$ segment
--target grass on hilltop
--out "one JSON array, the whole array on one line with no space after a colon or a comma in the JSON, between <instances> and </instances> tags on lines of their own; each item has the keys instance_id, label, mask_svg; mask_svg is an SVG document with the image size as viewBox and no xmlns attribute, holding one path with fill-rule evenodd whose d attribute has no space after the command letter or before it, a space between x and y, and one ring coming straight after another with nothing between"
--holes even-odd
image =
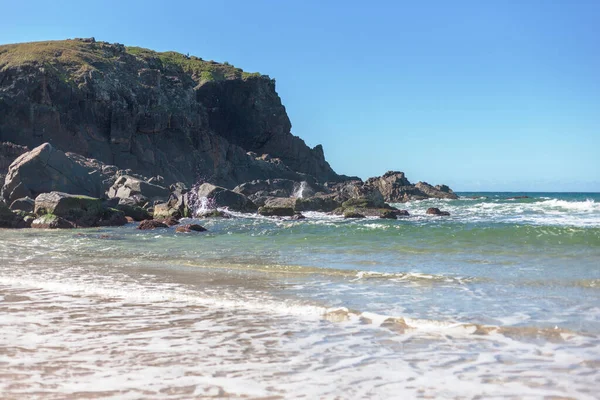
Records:
<instances>
[{"instance_id":1,"label":"grass on hilltop","mask_svg":"<svg viewBox=\"0 0 600 400\"><path fill-rule=\"evenodd\" d=\"M81 40L66 40L62 41L55 41L35 42L4 45L0 46L0 71L13 67L32 65L43 65L51 68L65 80L69 80L69 73L76 70L83 71L95 69L100 69L104 66L109 66L119 59L119 54L108 50L109 44L104 42L85 42ZM161 68L176 67L191 75L196 80L201 82L230 79L246 79L252 77L264 77L259 73L248 73L228 63L218 63L214 61L206 61L198 57L186 55L172 51L160 52L133 46L124 47L126 53L146 62L159 62Z\"/></svg>"}]
</instances>

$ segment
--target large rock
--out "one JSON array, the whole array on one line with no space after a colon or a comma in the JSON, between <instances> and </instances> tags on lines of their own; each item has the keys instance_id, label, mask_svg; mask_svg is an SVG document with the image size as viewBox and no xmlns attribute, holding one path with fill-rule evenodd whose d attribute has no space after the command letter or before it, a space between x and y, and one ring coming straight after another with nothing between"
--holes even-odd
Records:
<instances>
[{"instance_id":1,"label":"large rock","mask_svg":"<svg viewBox=\"0 0 600 400\"><path fill-rule=\"evenodd\" d=\"M55 191L98 197L103 197L102 176L98 171L87 168L72 160L59 150L48 143L45 143L19 157L10 165L3 188L3 197L10 203L15 200L27 196L33 198L37 197L40 193Z\"/></svg>"},{"instance_id":2,"label":"large rock","mask_svg":"<svg viewBox=\"0 0 600 400\"><path fill-rule=\"evenodd\" d=\"M208 183L201 184L195 192L196 196L200 199L205 198L216 207L226 207L231 210L246 212L255 212L257 209L256 205L244 195L235 192L231 190Z\"/></svg>"},{"instance_id":3,"label":"large rock","mask_svg":"<svg viewBox=\"0 0 600 400\"><path fill-rule=\"evenodd\" d=\"M170 195L169 189L159 185L147 182L139 178L125 175L118 178L116 180L112 187L108 191L108 198L132 199L136 204L142 204L147 202L162 201L166 201Z\"/></svg>"},{"instance_id":4,"label":"large rock","mask_svg":"<svg viewBox=\"0 0 600 400\"><path fill-rule=\"evenodd\" d=\"M106 226L123 225L127 223L124 212L114 209L105 207L101 199L80 195L73 195L59 192L41 193L35 200L35 214L39 216L52 215L63 218L78 227Z\"/></svg>"},{"instance_id":5,"label":"large rock","mask_svg":"<svg viewBox=\"0 0 600 400\"><path fill-rule=\"evenodd\" d=\"M413 200L420 200L430 198L438 198L457 199L458 197L448 186L444 185L432 186L424 182L420 182L414 185L410 183L403 172L395 171L389 171L380 177L369 178L364 184L364 186L375 188L382 194L383 198L386 202L394 203L405 202Z\"/></svg>"}]
</instances>

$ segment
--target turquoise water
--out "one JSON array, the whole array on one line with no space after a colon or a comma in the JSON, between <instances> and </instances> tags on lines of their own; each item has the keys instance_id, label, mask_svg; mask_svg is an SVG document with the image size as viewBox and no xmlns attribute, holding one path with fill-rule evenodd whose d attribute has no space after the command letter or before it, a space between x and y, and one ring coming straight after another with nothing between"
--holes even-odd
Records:
<instances>
[{"instance_id":1,"label":"turquoise water","mask_svg":"<svg viewBox=\"0 0 600 400\"><path fill-rule=\"evenodd\" d=\"M165 352L181 354L159 368L178 363L184 376L210 376L209 383L204 379L155 378L157 399L175 387L193 387L195 397L214 387L232 396L254 396L370 398L394 396L450 398L475 395L513 397L567 396L596 399L600 361L600 193L461 193L459 200L431 200L395 205L411 212L411 217L395 220L372 219L352 220L310 212L306 220L294 221L239 214L235 219L196 220L210 231L202 234L175 234L174 229L141 232L133 226L73 231L0 230L0 296L29 300L0 302L4 312L0 347L11 348L32 332L32 325L20 324L10 316L18 313L25 321L36 321L50 338L55 330L62 331L47 347L58 346L69 335L89 348L107 346L126 355L132 348L97 336L92 319L73 332L69 308L80 310L82 298L121 321L145 329L161 320L162 327L144 346L134 350L161 360ZM115 370L115 377L101 379L103 370L89 372L88 390L117 390L134 398L146 381L133 373L134 367L121 360L106 364ZM14 352L2 368L32 359L35 365L45 365L53 357L69 358L63 352L48 355L43 346L29 345L27 353ZM14 396L36 390L35 376L23 372L21 392L6 385L0 388ZM201 328L188 330L174 323L170 313L191 317ZM56 396L78 393L63 380L56 378ZM426 216L428 206L450 211L451 217ZM56 307L58 314L40 318L40 304ZM179 343L173 337L192 339L199 335L209 341ZM187 366L184 355L199 351L199 359ZM244 378L243 383L230 384L217 378ZM222 353L202 354L205 348L225 348ZM160 307L160 318L147 315L151 307ZM7 334L8 324L16 324L19 335ZM132 385L121 383L116 377L129 376ZM265 336L276 341L270 348ZM215 364L204 364L209 356ZM117 309L105 304L120 303Z\"/></svg>"}]
</instances>

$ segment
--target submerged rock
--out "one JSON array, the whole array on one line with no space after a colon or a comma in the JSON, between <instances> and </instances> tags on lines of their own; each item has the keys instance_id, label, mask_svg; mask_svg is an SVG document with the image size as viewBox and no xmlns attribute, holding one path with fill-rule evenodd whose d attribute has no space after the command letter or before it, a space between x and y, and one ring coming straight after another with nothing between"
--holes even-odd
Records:
<instances>
[{"instance_id":1,"label":"submerged rock","mask_svg":"<svg viewBox=\"0 0 600 400\"><path fill-rule=\"evenodd\" d=\"M175 232L180 233L201 232L207 231L207 229L199 225L195 224L188 224L186 225L178 226L175 231Z\"/></svg>"},{"instance_id":2,"label":"submerged rock","mask_svg":"<svg viewBox=\"0 0 600 400\"><path fill-rule=\"evenodd\" d=\"M141 221L137 229L144 230L151 230L159 228L168 228L168 227L165 223L155 220L143 220L145 221Z\"/></svg>"},{"instance_id":3,"label":"submerged rock","mask_svg":"<svg viewBox=\"0 0 600 400\"><path fill-rule=\"evenodd\" d=\"M179 224L179 219L176 218L172 216L169 216L169 217L162 219L158 219L158 221L163 223L167 225L169 227L174 226Z\"/></svg>"},{"instance_id":4,"label":"submerged rock","mask_svg":"<svg viewBox=\"0 0 600 400\"><path fill-rule=\"evenodd\" d=\"M365 218L365 215L362 214L354 211L346 211L348 212L344 212L343 216L347 219L356 219Z\"/></svg>"},{"instance_id":5,"label":"submerged rock","mask_svg":"<svg viewBox=\"0 0 600 400\"><path fill-rule=\"evenodd\" d=\"M214 209L216 210L211 210L199 213L196 217L199 218L203 219L208 218L223 218L227 219L232 218L232 215L223 211L218 210Z\"/></svg>"},{"instance_id":6,"label":"submerged rock","mask_svg":"<svg viewBox=\"0 0 600 400\"><path fill-rule=\"evenodd\" d=\"M445 216L450 216L450 213L446 211L442 211L438 208L432 207L427 209L426 214L430 215Z\"/></svg>"},{"instance_id":7,"label":"submerged rock","mask_svg":"<svg viewBox=\"0 0 600 400\"><path fill-rule=\"evenodd\" d=\"M289 207L275 207L263 206L258 209L258 214L265 216L294 216L295 212L293 208Z\"/></svg>"}]
</instances>

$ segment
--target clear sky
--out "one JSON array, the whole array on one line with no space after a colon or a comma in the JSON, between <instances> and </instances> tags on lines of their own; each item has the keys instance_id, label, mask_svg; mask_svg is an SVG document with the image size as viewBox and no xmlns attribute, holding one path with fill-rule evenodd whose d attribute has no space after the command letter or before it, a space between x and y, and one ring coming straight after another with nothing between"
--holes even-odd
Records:
<instances>
[{"instance_id":1,"label":"clear sky","mask_svg":"<svg viewBox=\"0 0 600 400\"><path fill-rule=\"evenodd\" d=\"M309 0L199 1L22 1L0 0L3 17L0 27L0 44L93 36L98 40L141 46L160 51L173 50L219 61L227 61L250 72L259 71L276 79L278 90L292 122L292 131L310 145L323 144L326 157L336 172L368 178L392 169L405 171L411 181L423 180L433 184L445 183L457 190L600 191L600 0L518 1L315 1Z\"/></svg>"}]
</instances>

